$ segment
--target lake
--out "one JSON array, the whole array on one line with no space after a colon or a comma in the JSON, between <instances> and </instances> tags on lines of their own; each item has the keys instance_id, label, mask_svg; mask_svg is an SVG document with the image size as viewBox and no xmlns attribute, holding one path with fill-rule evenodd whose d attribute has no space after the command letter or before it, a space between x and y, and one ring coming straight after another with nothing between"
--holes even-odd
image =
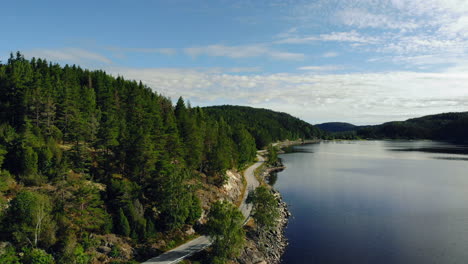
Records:
<instances>
[{"instance_id":1,"label":"lake","mask_svg":"<svg viewBox=\"0 0 468 264\"><path fill-rule=\"evenodd\" d=\"M291 152L280 156L287 168L277 175L275 186L282 194L293 215L286 230L286 234L290 243L283 257L283 264L300 263L406 263L410 264L449 263L468 263L468 148L440 142L424 141L334 141L293 147Z\"/></svg>"}]
</instances>

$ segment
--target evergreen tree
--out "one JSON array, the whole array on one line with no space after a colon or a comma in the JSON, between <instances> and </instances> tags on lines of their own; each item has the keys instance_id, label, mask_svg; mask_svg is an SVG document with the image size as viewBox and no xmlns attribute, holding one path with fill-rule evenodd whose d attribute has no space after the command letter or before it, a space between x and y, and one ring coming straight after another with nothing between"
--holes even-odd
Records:
<instances>
[{"instance_id":1,"label":"evergreen tree","mask_svg":"<svg viewBox=\"0 0 468 264\"><path fill-rule=\"evenodd\" d=\"M117 233L127 237L130 235L130 226L127 218L124 213L122 208L120 208L119 211L118 222L116 227Z\"/></svg>"},{"instance_id":2,"label":"evergreen tree","mask_svg":"<svg viewBox=\"0 0 468 264\"><path fill-rule=\"evenodd\" d=\"M245 232L243 229L243 221L244 219L242 213L232 204L228 202L216 202L211 207L206 226L207 233L213 242L212 246L214 255L217 259L223 263L228 259L238 256L245 242Z\"/></svg>"},{"instance_id":3,"label":"evergreen tree","mask_svg":"<svg viewBox=\"0 0 468 264\"><path fill-rule=\"evenodd\" d=\"M91 259L86 251L93 251L91 237L114 230L122 235L134 238L136 243L155 237L160 231L179 231L185 225L193 225L202 215L201 202L198 197L198 187L207 184L222 185L226 179L226 170L245 166L255 158L256 145L262 147L274 140L302 137L307 138L317 136L314 127L285 114L243 107L193 108L182 97L173 105L171 99L156 93L140 82L126 80L120 76L115 78L102 71L84 70L75 65L65 67L39 59L26 60L19 52L4 64L0 63L0 204L1 240L13 242L16 248L25 246L39 250L24 252L46 260L51 256L41 249L52 249L58 263L86 263ZM237 216L225 205L215 205L213 209L225 210L234 220ZM222 262L230 253L218 248ZM232 237L218 230L223 237ZM233 239L233 246L240 240ZM112 229L112 219L116 225Z\"/></svg>"},{"instance_id":4,"label":"evergreen tree","mask_svg":"<svg viewBox=\"0 0 468 264\"><path fill-rule=\"evenodd\" d=\"M255 189L252 201L253 203L253 212L252 216L259 228L257 228L263 232L266 232L272 229L276 224L279 216L279 212L278 201L270 189L265 186L261 186Z\"/></svg>"}]
</instances>

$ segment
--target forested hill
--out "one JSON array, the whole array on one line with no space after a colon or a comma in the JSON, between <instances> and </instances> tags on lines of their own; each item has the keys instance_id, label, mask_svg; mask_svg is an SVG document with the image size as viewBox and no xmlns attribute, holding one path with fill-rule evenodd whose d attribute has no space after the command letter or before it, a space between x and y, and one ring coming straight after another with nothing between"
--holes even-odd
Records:
<instances>
[{"instance_id":1,"label":"forested hill","mask_svg":"<svg viewBox=\"0 0 468 264\"><path fill-rule=\"evenodd\" d=\"M0 240L9 242L0 245L0 262L16 263L20 261L27 263L54 263L88 263L99 256L97 248L114 235L132 245L154 242L172 234L181 234L182 227L192 226L202 213L200 200L195 194L201 183L221 186L227 169L243 167L254 160L257 146L263 146L274 140L316 137L321 134L313 126L284 114L250 108L229 107L200 108L187 106L181 97L174 107L170 99L154 92L142 83L111 76L102 71L89 71L76 66L62 66L39 59L27 60L19 53L0 64ZM116 247L105 256L119 259L124 254Z\"/></svg>"},{"instance_id":2,"label":"forested hill","mask_svg":"<svg viewBox=\"0 0 468 264\"><path fill-rule=\"evenodd\" d=\"M461 142L468 142L468 112L462 112L458 113L446 113L421 117L399 122L390 122L375 126L370 126L362 128L357 131L357 135L362 138L379 138L402 139L424 139L445 140Z\"/></svg>"},{"instance_id":3,"label":"forested hill","mask_svg":"<svg viewBox=\"0 0 468 264\"><path fill-rule=\"evenodd\" d=\"M288 139L296 139L300 138L305 139L321 138L325 133L318 128L308 123L286 113L271 111L273 110L255 108L242 106L223 105L221 106L216 106L204 107L203 110L208 114L217 119L223 118L227 123L240 125L246 128L255 139L257 147L261 148L274 141Z\"/></svg>"},{"instance_id":4,"label":"forested hill","mask_svg":"<svg viewBox=\"0 0 468 264\"><path fill-rule=\"evenodd\" d=\"M329 122L325 123L314 125L321 129L325 131L332 132L344 132L357 130L359 127L355 125L349 123L341 122Z\"/></svg>"}]
</instances>

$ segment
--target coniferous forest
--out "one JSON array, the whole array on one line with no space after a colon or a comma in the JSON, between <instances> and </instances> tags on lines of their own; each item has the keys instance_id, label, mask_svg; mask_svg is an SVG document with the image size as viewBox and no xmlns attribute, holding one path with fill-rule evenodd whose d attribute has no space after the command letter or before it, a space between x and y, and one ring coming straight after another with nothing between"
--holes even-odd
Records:
<instances>
[{"instance_id":1,"label":"coniferous forest","mask_svg":"<svg viewBox=\"0 0 468 264\"><path fill-rule=\"evenodd\" d=\"M409 119L405 121L399 121L387 122L379 125L363 126L357 126L350 124L337 122L320 124L316 126L327 132L323 137L330 139L383 139L424 139L444 141L464 144L468 143L468 112L451 112L432 115Z\"/></svg>"},{"instance_id":2,"label":"coniferous forest","mask_svg":"<svg viewBox=\"0 0 468 264\"><path fill-rule=\"evenodd\" d=\"M0 64L0 240L8 243L7 251L2 257L3 263L89 263L93 257L92 251L100 244L95 240L99 235L114 234L134 244L157 240L160 235L180 230L185 226L195 224L202 214L200 199L195 195L201 174L213 185L220 186L225 182L227 169L244 167L255 159L257 148L262 148L275 140L320 137L322 133L313 126L292 117L270 111L231 107L207 108L192 107L180 97L174 106L171 99L155 92L142 83L108 75L103 71L89 71L76 66L61 66L42 59L25 59L19 52ZM108 254L120 255L117 248Z\"/></svg>"}]
</instances>

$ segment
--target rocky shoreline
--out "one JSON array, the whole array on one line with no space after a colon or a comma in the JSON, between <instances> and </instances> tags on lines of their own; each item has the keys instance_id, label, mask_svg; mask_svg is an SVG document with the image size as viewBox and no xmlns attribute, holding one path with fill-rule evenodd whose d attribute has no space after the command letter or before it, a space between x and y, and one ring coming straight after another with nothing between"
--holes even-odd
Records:
<instances>
[{"instance_id":1,"label":"rocky shoreline","mask_svg":"<svg viewBox=\"0 0 468 264\"><path fill-rule=\"evenodd\" d=\"M288 244L288 242L284 232L291 214L288 209L287 205L283 200L281 194L272 187L273 194L277 197L280 214L277 225L274 229L268 232L261 233L255 225L251 226L247 225L247 241L246 246L239 257L235 260L240 264L278 264L281 262L281 258ZM275 166L266 168L262 173L260 178L265 179L269 178L272 172L276 172L284 169L285 168L281 162Z\"/></svg>"}]
</instances>

